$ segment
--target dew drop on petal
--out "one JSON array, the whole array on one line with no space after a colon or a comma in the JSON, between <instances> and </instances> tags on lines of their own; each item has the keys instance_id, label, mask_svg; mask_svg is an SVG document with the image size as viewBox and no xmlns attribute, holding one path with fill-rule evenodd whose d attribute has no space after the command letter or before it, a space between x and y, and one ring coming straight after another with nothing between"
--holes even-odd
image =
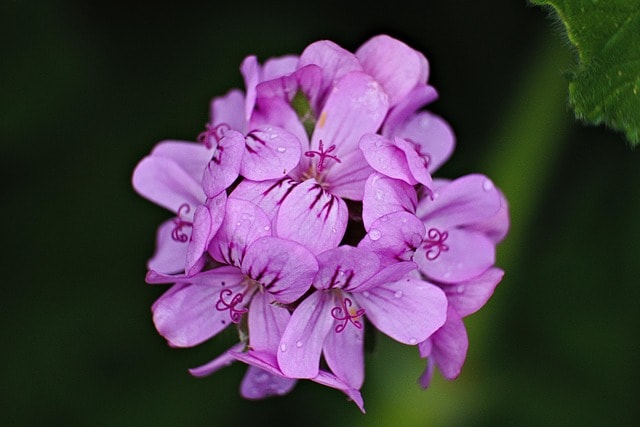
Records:
<instances>
[{"instance_id":1,"label":"dew drop on petal","mask_svg":"<svg viewBox=\"0 0 640 427\"><path fill-rule=\"evenodd\" d=\"M375 147L380 148L383 146L383 141L381 139L377 139L375 143Z\"/></svg>"},{"instance_id":2,"label":"dew drop on petal","mask_svg":"<svg viewBox=\"0 0 640 427\"><path fill-rule=\"evenodd\" d=\"M280 346L280 350L283 352L285 352L287 348L285 344L281 344Z\"/></svg>"},{"instance_id":3,"label":"dew drop on petal","mask_svg":"<svg viewBox=\"0 0 640 427\"><path fill-rule=\"evenodd\" d=\"M259 383L264 383L268 381L269 379L269 375L265 372L258 372L254 377L254 381L258 382Z\"/></svg>"},{"instance_id":4,"label":"dew drop on petal","mask_svg":"<svg viewBox=\"0 0 640 427\"><path fill-rule=\"evenodd\" d=\"M296 343L296 347L301 348L303 344L301 341L297 341Z\"/></svg>"},{"instance_id":5,"label":"dew drop on petal","mask_svg":"<svg viewBox=\"0 0 640 427\"><path fill-rule=\"evenodd\" d=\"M277 151L281 153L282 153L286 152L286 148L281 146L279 147L277 147Z\"/></svg>"},{"instance_id":6,"label":"dew drop on petal","mask_svg":"<svg viewBox=\"0 0 640 427\"><path fill-rule=\"evenodd\" d=\"M455 288L455 292L459 293L457 294L461 294L463 293L465 288L464 285L460 285Z\"/></svg>"},{"instance_id":7,"label":"dew drop on petal","mask_svg":"<svg viewBox=\"0 0 640 427\"><path fill-rule=\"evenodd\" d=\"M397 290L394 294L394 297L397 298L401 298L403 296L403 292L401 290Z\"/></svg>"},{"instance_id":8,"label":"dew drop on petal","mask_svg":"<svg viewBox=\"0 0 640 427\"><path fill-rule=\"evenodd\" d=\"M493 190L494 186L491 180L487 179L485 179L482 184L484 192L489 192Z\"/></svg>"},{"instance_id":9,"label":"dew drop on petal","mask_svg":"<svg viewBox=\"0 0 640 427\"><path fill-rule=\"evenodd\" d=\"M413 338L409 338L408 343L412 345L417 344L417 339L412 337Z\"/></svg>"},{"instance_id":10,"label":"dew drop on petal","mask_svg":"<svg viewBox=\"0 0 640 427\"><path fill-rule=\"evenodd\" d=\"M266 225L262 228L266 231L269 231L270 230L270 226L269 225Z\"/></svg>"},{"instance_id":11,"label":"dew drop on petal","mask_svg":"<svg viewBox=\"0 0 640 427\"><path fill-rule=\"evenodd\" d=\"M362 293L365 298L368 298L370 295L371 294L367 291L365 291Z\"/></svg>"},{"instance_id":12,"label":"dew drop on petal","mask_svg":"<svg viewBox=\"0 0 640 427\"><path fill-rule=\"evenodd\" d=\"M388 220L388 215L383 215L385 216L380 217L380 221L383 222L387 222Z\"/></svg>"},{"instance_id":13,"label":"dew drop on petal","mask_svg":"<svg viewBox=\"0 0 640 427\"><path fill-rule=\"evenodd\" d=\"M335 233L337 232L337 228L333 227L335 228L332 228L332 232Z\"/></svg>"},{"instance_id":14,"label":"dew drop on petal","mask_svg":"<svg viewBox=\"0 0 640 427\"><path fill-rule=\"evenodd\" d=\"M380 239L381 238L381 234L380 230L376 229L372 229L369 233L369 237L372 241L376 241Z\"/></svg>"}]
</instances>

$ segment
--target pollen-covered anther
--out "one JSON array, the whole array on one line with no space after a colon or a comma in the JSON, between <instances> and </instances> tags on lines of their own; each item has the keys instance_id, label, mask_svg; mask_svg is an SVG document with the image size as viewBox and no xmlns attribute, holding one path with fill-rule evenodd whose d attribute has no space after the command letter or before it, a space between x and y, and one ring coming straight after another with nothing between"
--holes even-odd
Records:
<instances>
[{"instance_id":1,"label":"pollen-covered anther","mask_svg":"<svg viewBox=\"0 0 640 427\"><path fill-rule=\"evenodd\" d=\"M344 298L342 301L342 305L333 307L331 311L331 316L335 319L343 322L335 326L335 332L338 333L343 332L349 322L353 324L357 329L362 329L363 326L359 319L365 314L365 310L363 308L355 309L352 302L349 298Z\"/></svg>"},{"instance_id":2,"label":"pollen-covered anther","mask_svg":"<svg viewBox=\"0 0 640 427\"><path fill-rule=\"evenodd\" d=\"M240 293L235 294L229 303L225 302L225 298L233 294L233 292L229 289L224 289L220 291L219 298L215 306L218 311L222 311L229 310L229 314L232 322L235 323L239 323L243 314L249 311L247 308L236 308L237 305L243 303L244 295Z\"/></svg>"},{"instance_id":3,"label":"pollen-covered anther","mask_svg":"<svg viewBox=\"0 0 640 427\"><path fill-rule=\"evenodd\" d=\"M205 127L206 129L197 136L197 141L204 144L210 150L214 145L211 139L215 140L216 145L222 139L231 128L228 124L224 123L219 124L214 126L210 124L206 124Z\"/></svg>"},{"instance_id":4,"label":"pollen-covered anther","mask_svg":"<svg viewBox=\"0 0 640 427\"><path fill-rule=\"evenodd\" d=\"M174 241L181 242L187 242L189 238L182 228L187 227L192 227L194 223L187 221L182 217L190 212L190 208L189 204L185 203L178 208L177 217L173 219L174 227L171 233L171 236Z\"/></svg>"},{"instance_id":5,"label":"pollen-covered anther","mask_svg":"<svg viewBox=\"0 0 640 427\"><path fill-rule=\"evenodd\" d=\"M445 252L449 250L449 246L444 243L448 237L448 232L442 232L435 228L430 228L427 234L427 238L424 242L424 247L426 250L425 257L426 255L427 260L432 261L436 259L440 256L441 252Z\"/></svg>"},{"instance_id":6,"label":"pollen-covered anther","mask_svg":"<svg viewBox=\"0 0 640 427\"><path fill-rule=\"evenodd\" d=\"M341 161L337 156L328 154L336 149L336 145L334 144L330 145L326 151L324 149L324 145L322 140L319 140L319 151L307 151L303 154L308 157L313 157L318 154L319 158L316 169L317 169L317 172L322 172L326 168L324 163L327 158L334 160L339 163L341 163Z\"/></svg>"}]
</instances>

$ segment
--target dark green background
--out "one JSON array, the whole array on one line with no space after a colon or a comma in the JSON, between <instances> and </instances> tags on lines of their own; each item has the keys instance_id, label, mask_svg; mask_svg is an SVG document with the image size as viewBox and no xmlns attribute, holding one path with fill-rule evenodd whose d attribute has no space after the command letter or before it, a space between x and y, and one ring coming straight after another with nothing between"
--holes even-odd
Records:
<instances>
[{"instance_id":1,"label":"dark green background","mask_svg":"<svg viewBox=\"0 0 640 427\"><path fill-rule=\"evenodd\" d=\"M566 106L567 86L562 74L574 60L559 28L542 9L530 7L525 1L348 3L326 1L285 3L256 2L107 2L2 0L0 7L0 144L2 279L0 301L0 426L105 426L340 425L384 426L513 425L637 425L639 413L640 190L640 153L630 149L620 135L576 123ZM301 51L310 42L326 37L352 50L373 35L383 32L399 38L428 55L432 80L442 97L429 108L451 122L458 139L457 152L437 176L452 178L472 172L486 173L504 190L511 204L512 231L497 255L507 275L486 307L466 320L470 336L469 358L458 381L447 382L438 377L426 393L415 384L424 364L413 349L382 338L367 359L367 379L362 390L368 413L364 416L337 391L301 381L289 396L256 402L241 400L237 390L245 368L237 364L203 380L190 377L185 369L206 362L234 342L233 334L223 334L197 349L171 350L153 328L149 307L164 288L144 284L145 264L153 249L156 226L170 214L137 196L130 187L131 170L159 139L194 139L207 121L209 99L243 83L237 68L245 55L257 54L260 59Z\"/></svg>"}]
</instances>

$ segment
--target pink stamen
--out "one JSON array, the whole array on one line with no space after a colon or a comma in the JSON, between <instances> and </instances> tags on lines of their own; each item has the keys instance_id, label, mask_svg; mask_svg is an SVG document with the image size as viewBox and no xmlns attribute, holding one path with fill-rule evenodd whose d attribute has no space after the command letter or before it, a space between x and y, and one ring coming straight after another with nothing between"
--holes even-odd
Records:
<instances>
[{"instance_id":1,"label":"pink stamen","mask_svg":"<svg viewBox=\"0 0 640 427\"><path fill-rule=\"evenodd\" d=\"M357 329L362 329L363 325L358 319L363 316L365 311L362 307L353 313L350 310L353 304L349 298L344 298L342 302L342 306L336 306L332 308L331 312L331 316L335 319L344 322L335 326L335 333L343 332L349 322L353 324Z\"/></svg>"},{"instance_id":2,"label":"pink stamen","mask_svg":"<svg viewBox=\"0 0 640 427\"><path fill-rule=\"evenodd\" d=\"M324 149L323 142L321 139L319 142L319 151L308 151L303 154L308 157L313 157L318 154L319 158L317 168L317 172L322 172L325 168L324 162L326 158L329 158L336 161L336 162L341 163L341 161L338 157L334 155L328 154L336 149L336 145L334 144L330 146L325 152Z\"/></svg>"},{"instance_id":3,"label":"pink stamen","mask_svg":"<svg viewBox=\"0 0 640 427\"><path fill-rule=\"evenodd\" d=\"M172 231L171 236L174 241L185 243L189 238L183 230L184 227L191 227L193 226L192 222L187 221L183 219L183 216L189 213L190 207L186 202L180 206L178 210L177 217L173 219L174 227Z\"/></svg>"},{"instance_id":4,"label":"pink stamen","mask_svg":"<svg viewBox=\"0 0 640 427\"><path fill-rule=\"evenodd\" d=\"M244 296L241 292L234 295L230 302L228 304L225 300L225 296L230 296L233 292L229 289L224 289L220 291L219 298L215 306L218 311L222 311L229 310L229 314L232 322L236 324L240 322L241 316L249 310L246 308L237 309L236 306L241 303L242 303Z\"/></svg>"},{"instance_id":5,"label":"pink stamen","mask_svg":"<svg viewBox=\"0 0 640 427\"><path fill-rule=\"evenodd\" d=\"M432 261L438 258L441 253L449 250L449 246L444 243L448 237L448 231L441 232L434 228L430 228L427 234L428 239L424 243L424 248L427 249L426 256L427 260Z\"/></svg>"},{"instance_id":6,"label":"pink stamen","mask_svg":"<svg viewBox=\"0 0 640 427\"><path fill-rule=\"evenodd\" d=\"M197 141L204 144L209 150L213 147L212 138L214 139L216 144L222 139L231 128L227 123L221 123L213 127L210 123L205 125L206 129L197 136Z\"/></svg>"}]
</instances>

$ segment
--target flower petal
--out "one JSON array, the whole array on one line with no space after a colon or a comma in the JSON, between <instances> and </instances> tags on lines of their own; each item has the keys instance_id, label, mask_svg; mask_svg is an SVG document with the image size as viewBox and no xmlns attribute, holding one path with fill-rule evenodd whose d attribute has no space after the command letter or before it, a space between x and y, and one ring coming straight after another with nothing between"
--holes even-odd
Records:
<instances>
[{"instance_id":1,"label":"flower petal","mask_svg":"<svg viewBox=\"0 0 640 427\"><path fill-rule=\"evenodd\" d=\"M417 196L414 187L402 181L396 179L390 178L378 173L374 173L368 179L365 185L362 216L365 229L369 230L372 223L376 220L386 215L396 212L406 212L415 213L417 202Z\"/></svg>"},{"instance_id":2,"label":"flower petal","mask_svg":"<svg viewBox=\"0 0 640 427\"><path fill-rule=\"evenodd\" d=\"M413 278L406 278L401 280L372 288L365 292L352 294L360 306L365 309L365 316L382 332L394 339L404 344L415 345L425 340L444 324L446 318L447 304L446 296L440 288L425 281Z\"/></svg>"},{"instance_id":3,"label":"flower petal","mask_svg":"<svg viewBox=\"0 0 640 427\"><path fill-rule=\"evenodd\" d=\"M400 101L417 85L427 81L429 69L428 63L422 54L396 39L390 37L386 35L378 35L365 42L356 52L356 56L366 72L374 77L384 88L390 99L390 104L394 105Z\"/></svg>"},{"instance_id":4,"label":"flower petal","mask_svg":"<svg viewBox=\"0 0 640 427\"><path fill-rule=\"evenodd\" d=\"M227 197L225 192L221 192L219 195L212 199L208 199L205 205L201 205L195 210L191 234L186 255L186 267L187 275L193 275L203 267L204 262L203 255L206 251L213 237L217 232L223 221Z\"/></svg>"},{"instance_id":5,"label":"flower petal","mask_svg":"<svg viewBox=\"0 0 640 427\"><path fill-rule=\"evenodd\" d=\"M249 345L252 350L276 354L280 340L289 321L290 315L286 308L271 303L271 299L261 292L256 292L252 299L248 315L249 339Z\"/></svg>"},{"instance_id":6,"label":"flower petal","mask_svg":"<svg viewBox=\"0 0 640 427\"><path fill-rule=\"evenodd\" d=\"M414 251L419 247L425 234L424 224L414 215L408 212L396 212L384 216L372 223L367 234L358 245L359 248L363 248L372 251L382 258L385 266L400 260L410 260L413 256Z\"/></svg>"},{"instance_id":7,"label":"flower petal","mask_svg":"<svg viewBox=\"0 0 640 427\"><path fill-rule=\"evenodd\" d=\"M422 246L417 249L413 260L417 263L421 271L430 278L436 281L447 283L456 283L469 280L479 275L495 264L495 246L492 241L480 233L463 229L451 229L447 230L431 228L428 226L427 238ZM430 246L428 237L433 230L437 230L440 237L446 234L445 240L439 239L440 243Z\"/></svg>"},{"instance_id":8,"label":"flower petal","mask_svg":"<svg viewBox=\"0 0 640 427\"><path fill-rule=\"evenodd\" d=\"M373 253L367 250L345 245L326 251L318 255L318 260L320 267L313 281L315 287L319 289L350 288L356 287L377 273L380 267L380 263L378 257Z\"/></svg>"},{"instance_id":9,"label":"flower petal","mask_svg":"<svg viewBox=\"0 0 640 427\"><path fill-rule=\"evenodd\" d=\"M209 149L203 144L190 142L176 141L162 141L155 146L151 152L151 156L156 157L162 157L170 159L179 165L183 170L189 174L194 181L199 182L202 180L202 174L210 159L213 153L213 149Z\"/></svg>"},{"instance_id":10,"label":"flower petal","mask_svg":"<svg viewBox=\"0 0 640 427\"><path fill-rule=\"evenodd\" d=\"M355 150L347 154L340 159L342 163L334 165L330 173L325 176L325 182L329 191L333 194L339 197L357 201L363 200L364 194L364 188L367 179L374 171L365 160L363 153L359 150Z\"/></svg>"},{"instance_id":11,"label":"flower petal","mask_svg":"<svg viewBox=\"0 0 640 427\"><path fill-rule=\"evenodd\" d=\"M170 274L177 273L183 271L185 267L185 262L188 244L172 238L173 231L176 226L174 219L170 219L162 224L158 229L156 237L156 248L153 257L148 261L147 266L150 270L155 270L163 273ZM184 235L188 238L188 233Z\"/></svg>"},{"instance_id":12,"label":"flower petal","mask_svg":"<svg viewBox=\"0 0 640 427\"><path fill-rule=\"evenodd\" d=\"M250 202L243 200L229 198L226 203L225 216L219 230L212 240L208 249L210 254L216 261L236 266L240 266L249 245L260 237L271 235L271 223L265 213L256 205Z\"/></svg>"},{"instance_id":13,"label":"flower petal","mask_svg":"<svg viewBox=\"0 0 640 427\"><path fill-rule=\"evenodd\" d=\"M452 227L469 226L479 222L486 221L498 214L502 204L501 195L491 181L486 176L478 174L471 174L457 179L438 189L434 194L433 200L424 199L418 204L417 216L429 226L447 229Z\"/></svg>"},{"instance_id":14,"label":"flower petal","mask_svg":"<svg viewBox=\"0 0 640 427\"><path fill-rule=\"evenodd\" d=\"M395 105L391 109L383 125L382 134L389 138L395 136L403 136L397 134L397 129L410 119L420 109L438 98L438 94L434 87L427 84L419 84L401 101Z\"/></svg>"},{"instance_id":15,"label":"flower petal","mask_svg":"<svg viewBox=\"0 0 640 427\"><path fill-rule=\"evenodd\" d=\"M179 283L173 286L158 299L152 306L154 324L161 335L166 338L170 345L176 347L190 347L204 342L232 323L228 312L216 309L216 304L220 297L221 289L228 289L232 292L241 292L243 277L239 270L231 271L227 269L223 270L217 269L194 279L190 278L188 283ZM244 307L243 302L237 307Z\"/></svg>"},{"instance_id":16,"label":"flower petal","mask_svg":"<svg viewBox=\"0 0 640 427\"><path fill-rule=\"evenodd\" d=\"M216 358L205 364L198 367L189 369L190 374L196 377L204 377L210 375L215 372L224 367L231 365L231 364L237 360L232 356L232 352L240 351L244 348L245 344L243 343L236 344Z\"/></svg>"},{"instance_id":17,"label":"flower petal","mask_svg":"<svg viewBox=\"0 0 640 427\"><path fill-rule=\"evenodd\" d=\"M245 178L256 181L275 179L285 176L299 163L301 155L301 145L297 137L281 128L272 126L265 126L251 131L245 138L245 150L240 168L240 172Z\"/></svg>"},{"instance_id":18,"label":"flower petal","mask_svg":"<svg viewBox=\"0 0 640 427\"><path fill-rule=\"evenodd\" d=\"M281 396L290 392L294 387L298 380L289 378L279 375L273 374L263 369L250 365L240 385L240 392L242 397L247 399L254 400L261 399L273 396Z\"/></svg>"},{"instance_id":19,"label":"flower petal","mask_svg":"<svg viewBox=\"0 0 640 427\"><path fill-rule=\"evenodd\" d=\"M342 380L351 388L356 389L360 389L364 381L364 323L363 321L360 328L348 323L344 329L338 332L334 329L329 331L326 337L323 351L325 359L330 369L338 378ZM354 305L353 307L356 312L359 307Z\"/></svg>"},{"instance_id":20,"label":"flower petal","mask_svg":"<svg viewBox=\"0 0 640 427\"><path fill-rule=\"evenodd\" d=\"M467 332L461 317L452 307L448 309L446 322L439 330L435 332L431 338L432 342L432 348L430 356L438 367L442 375L450 381L458 377L460 373L465 360L468 348L468 339Z\"/></svg>"},{"instance_id":21,"label":"flower petal","mask_svg":"<svg viewBox=\"0 0 640 427\"><path fill-rule=\"evenodd\" d=\"M316 291L304 299L300 305L296 308L282 337L277 357L280 368L286 376L294 378L312 378L318 375L320 358L323 344L334 322L330 314L331 307L336 304L332 292Z\"/></svg>"},{"instance_id":22,"label":"flower petal","mask_svg":"<svg viewBox=\"0 0 640 427\"><path fill-rule=\"evenodd\" d=\"M268 236L257 239L247 248L242 265L242 271L250 277L262 284L265 290L271 294L279 302L285 304L292 303L302 296L310 287L319 266L314 255L301 244L280 238Z\"/></svg>"},{"instance_id":23,"label":"flower petal","mask_svg":"<svg viewBox=\"0 0 640 427\"><path fill-rule=\"evenodd\" d=\"M245 98L243 92L237 89L233 89L223 96L214 98L211 103L211 114L210 121L213 126L224 124L228 125L230 129L236 130L243 134L246 130L247 122L245 115Z\"/></svg>"},{"instance_id":24,"label":"flower petal","mask_svg":"<svg viewBox=\"0 0 640 427\"><path fill-rule=\"evenodd\" d=\"M284 178L277 180L259 181L242 180L230 195L230 198L239 199L249 201L259 206L265 213L270 220L275 224L276 217L281 205L295 187L301 183L288 178Z\"/></svg>"},{"instance_id":25,"label":"flower petal","mask_svg":"<svg viewBox=\"0 0 640 427\"><path fill-rule=\"evenodd\" d=\"M341 78L329 94L326 102L317 122L311 141L311 150L318 150L322 140L326 148L335 145L336 149L332 154L341 159L353 151L358 150L358 144L362 135L374 132L378 130L388 110L388 99L381 86L368 75L360 72L352 72ZM326 166L327 171L340 168L340 163L336 161L330 161Z\"/></svg>"},{"instance_id":26,"label":"flower petal","mask_svg":"<svg viewBox=\"0 0 640 427\"><path fill-rule=\"evenodd\" d=\"M134 171L132 181L134 189L141 195L151 201L176 213L184 203L193 208L203 202L205 198L200 182L193 179L179 164L168 158L157 156L147 156L140 161Z\"/></svg>"},{"instance_id":27,"label":"flower petal","mask_svg":"<svg viewBox=\"0 0 640 427\"><path fill-rule=\"evenodd\" d=\"M287 239L303 244L315 254L320 253L338 246L346 229L348 218L348 208L343 200L327 192L313 179L309 179L294 188L281 204L276 221L276 231L278 236Z\"/></svg>"},{"instance_id":28,"label":"flower petal","mask_svg":"<svg viewBox=\"0 0 640 427\"><path fill-rule=\"evenodd\" d=\"M238 177L244 151L244 136L238 132L230 129L216 145L211 159L204 171L202 183L206 196L211 198L216 196L230 186Z\"/></svg>"},{"instance_id":29,"label":"flower petal","mask_svg":"<svg viewBox=\"0 0 640 427\"><path fill-rule=\"evenodd\" d=\"M501 269L495 268L490 268L479 276L475 277L468 281L457 284L458 285L443 286L443 290L446 292L449 303L456 311L460 316L465 317L476 312L486 303L493 293L496 287L503 277L504 273Z\"/></svg>"}]
</instances>

